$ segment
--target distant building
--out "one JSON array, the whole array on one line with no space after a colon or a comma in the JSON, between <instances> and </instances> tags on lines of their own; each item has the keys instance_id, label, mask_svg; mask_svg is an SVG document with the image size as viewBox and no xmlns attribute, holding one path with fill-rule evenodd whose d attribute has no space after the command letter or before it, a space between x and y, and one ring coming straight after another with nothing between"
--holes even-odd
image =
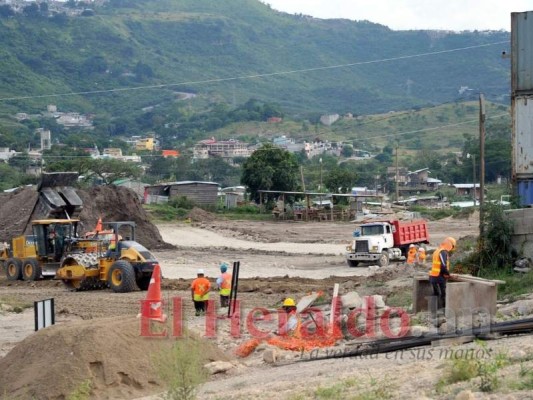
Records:
<instances>
[{"instance_id":1,"label":"distant building","mask_svg":"<svg viewBox=\"0 0 533 400\"><path fill-rule=\"evenodd\" d=\"M165 158L167 158L171 157L176 158L180 156L180 152L176 150L162 150L162 156Z\"/></svg>"},{"instance_id":2,"label":"distant building","mask_svg":"<svg viewBox=\"0 0 533 400\"><path fill-rule=\"evenodd\" d=\"M8 162L9 159L16 155L16 151L14 150L10 150L9 148L3 147L4 148L0 148L0 162Z\"/></svg>"},{"instance_id":3,"label":"distant building","mask_svg":"<svg viewBox=\"0 0 533 400\"><path fill-rule=\"evenodd\" d=\"M40 135L40 140L41 148L40 146L41 151L44 150L50 150L52 146L51 141L51 131L43 128L39 128L35 131Z\"/></svg>"},{"instance_id":4,"label":"distant building","mask_svg":"<svg viewBox=\"0 0 533 400\"><path fill-rule=\"evenodd\" d=\"M158 150L159 146L159 141L156 139L152 137L146 137L148 138L143 138L136 140L135 145L136 150L139 151L151 151Z\"/></svg>"},{"instance_id":5,"label":"distant building","mask_svg":"<svg viewBox=\"0 0 533 400\"><path fill-rule=\"evenodd\" d=\"M208 206L212 207L216 206L218 198L219 184L214 182L190 181L177 182L165 183L147 186L145 187L144 196L144 201L146 204L150 204L159 202L166 197L167 201L173 198L185 197L189 200L200 206Z\"/></svg>"},{"instance_id":6,"label":"distant building","mask_svg":"<svg viewBox=\"0 0 533 400\"><path fill-rule=\"evenodd\" d=\"M453 184L453 186L456 190L456 194L460 196L468 196L472 197L473 195L474 187L475 189L475 197L479 199L480 191L480 184L478 183L475 184L471 183L468 183L464 184Z\"/></svg>"},{"instance_id":7,"label":"distant building","mask_svg":"<svg viewBox=\"0 0 533 400\"><path fill-rule=\"evenodd\" d=\"M118 148L105 148L103 151L103 155L104 157L117 158L122 158L122 149Z\"/></svg>"},{"instance_id":8,"label":"distant building","mask_svg":"<svg viewBox=\"0 0 533 400\"><path fill-rule=\"evenodd\" d=\"M198 159L206 159L210 157L232 158L237 157L249 157L252 152L249 148L248 144L232 139L225 141L218 141L213 138L201 141L196 144L193 150L193 158Z\"/></svg>"}]
</instances>

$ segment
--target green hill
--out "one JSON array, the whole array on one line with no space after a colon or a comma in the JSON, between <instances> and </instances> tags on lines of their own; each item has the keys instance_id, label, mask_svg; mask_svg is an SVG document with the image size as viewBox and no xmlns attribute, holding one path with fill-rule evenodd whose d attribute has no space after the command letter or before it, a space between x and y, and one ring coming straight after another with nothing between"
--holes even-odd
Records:
<instances>
[{"instance_id":1,"label":"green hill","mask_svg":"<svg viewBox=\"0 0 533 400\"><path fill-rule=\"evenodd\" d=\"M509 32L473 32L393 31L382 25L344 20L323 20L277 12L256 0L112 0L103 7L95 9L95 16L67 18L60 15L51 18L19 15L0 18L0 69L0 116L16 112L38 112L51 102L63 110L97 113L100 117L125 118L132 125L143 107L156 106L170 120L177 107L175 91L199 94L190 107L217 102L240 104L251 98L279 104L287 112L297 117L320 113L375 114L449 102L461 97L457 91L463 86L472 89L473 94L482 90L489 101L506 101L509 90L509 62L499 57L501 50L508 47L509 37ZM93 94L56 96L48 95L101 91ZM145 87L127 91L122 89Z\"/></svg>"}]
</instances>

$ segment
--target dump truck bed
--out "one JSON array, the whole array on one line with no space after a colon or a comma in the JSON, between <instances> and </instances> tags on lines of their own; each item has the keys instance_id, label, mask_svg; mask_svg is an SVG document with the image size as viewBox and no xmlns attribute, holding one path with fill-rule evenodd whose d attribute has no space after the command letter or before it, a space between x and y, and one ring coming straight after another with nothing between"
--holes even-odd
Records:
<instances>
[{"instance_id":1,"label":"dump truck bed","mask_svg":"<svg viewBox=\"0 0 533 400\"><path fill-rule=\"evenodd\" d=\"M427 224L426 220L417 220L405 221L393 220L388 222L395 227L395 231L393 235L394 242L396 246L402 246L407 245L413 243L429 243L429 236Z\"/></svg>"}]
</instances>

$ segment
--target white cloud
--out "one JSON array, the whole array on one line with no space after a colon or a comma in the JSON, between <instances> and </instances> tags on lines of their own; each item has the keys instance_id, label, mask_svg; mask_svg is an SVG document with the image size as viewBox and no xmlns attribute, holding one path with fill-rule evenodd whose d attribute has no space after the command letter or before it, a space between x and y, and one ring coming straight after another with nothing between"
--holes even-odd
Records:
<instances>
[{"instance_id":1,"label":"white cloud","mask_svg":"<svg viewBox=\"0 0 533 400\"><path fill-rule=\"evenodd\" d=\"M344 18L354 20L367 20L385 25L396 30L421 29L471 30L498 30L502 29L510 31L510 17L511 12L533 11L533 3L529 0L515 0L511 1L497 0L260 0L265 3L270 4L274 9L290 13L300 13L320 18Z\"/></svg>"}]
</instances>

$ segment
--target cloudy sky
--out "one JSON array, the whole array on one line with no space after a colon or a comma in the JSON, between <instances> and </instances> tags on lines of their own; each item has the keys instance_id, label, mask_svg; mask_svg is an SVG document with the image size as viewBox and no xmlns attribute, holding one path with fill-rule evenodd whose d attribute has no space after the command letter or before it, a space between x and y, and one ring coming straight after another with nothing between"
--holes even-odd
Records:
<instances>
[{"instance_id":1,"label":"cloudy sky","mask_svg":"<svg viewBox=\"0 0 533 400\"><path fill-rule=\"evenodd\" d=\"M533 0L260 0L271 5L274 9L290 13L300 13L320 18L345 18L353 20L367 20L385 25L395 30L412 29L477 30L505 30L510 31L510 12L533 11Z\"/></svg>"}]
</instances>

